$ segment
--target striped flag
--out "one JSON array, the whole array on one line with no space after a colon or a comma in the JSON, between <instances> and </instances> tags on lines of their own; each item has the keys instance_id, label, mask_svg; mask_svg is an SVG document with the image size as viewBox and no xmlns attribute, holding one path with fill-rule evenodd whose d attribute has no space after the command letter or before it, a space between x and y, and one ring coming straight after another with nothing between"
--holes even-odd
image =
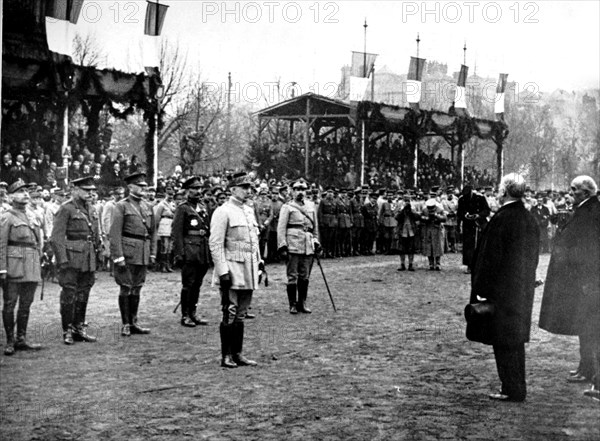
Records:
<instances>
[{"instance_id":1,"label":"striped flag","mask_svg":"<svg viewBox=\"0 0 600 441\"><path fill-rule=\"evenodd\" d=\"M74 36L74 26L77 22L83 5L83 0L49 0L47 5L45 21L46 29L46 36L49 50L55 53L69 57L72 57L73 51L72 45Z\"/></svg>"},{"instance_id":2,"label":"striped flag","mask_svg":"<svg viewBox=\"0 0 600 441\"><path fill-rule=\"evenodd\" d=\"M465 109L467 108L466 101L466 81L468 74L468 66L465 65L461 65L461 69L459 75L457 85L455 91L454 107L458 109L460 108Z\"/></svg>"},{"instance_id":3,"label":"striped flag","mask_svg":"<svg viewBox=\"0 0 600 441\"><path fill-rule=\"evenodd\" d=\"M408 71L406 93L408 102L411 108L418 109L421 98L421 81L426 59L411 57Z\"/></svg>"},{"instance_id":4,"label":"striped flag","mask_svg":"<svg viewBox=\"0 0 600 441\"><path fill-rule=\"evenodd\" d=\"M147 0L147 7L146 11L143 47L143 63L147 70L151 70L154 68L158 68L160 63L159 54L160 36L166 15L169 6L163 4L159 4L158 1L154 2Z\"/></svg>"},{"instance_id":5,"label":"striped flag","mask_svg":"<svg viewBox=\"0 0 600 441\"><path fill-rule=\"evenodd\" d=\"M495 110L496 117L499 121L504 119L504 115L505 107L504 109L505 99L505 92L507 81L508 74L503 74L499 74L499 78L496 91Z\"/></svg>"}]
</instances>

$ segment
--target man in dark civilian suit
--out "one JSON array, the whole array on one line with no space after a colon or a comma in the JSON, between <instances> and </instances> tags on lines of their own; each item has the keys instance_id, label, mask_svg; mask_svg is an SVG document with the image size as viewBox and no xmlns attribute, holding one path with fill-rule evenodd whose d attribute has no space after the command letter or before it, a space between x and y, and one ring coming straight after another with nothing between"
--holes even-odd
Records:
<instances>
[{"instance_id":1,"label":"man in dark civilian suit","mask_svg":"<svg viewBox=\"0 0 600 441\"><path fill-rule=\"evenodd\" d=\"M502 206L483 231L473 259L472 286L470 303L477 303L486 299L494 305L495 311L490 319L479 324L490 337L484 343L493 345L497 368L502 387L500 393L491 394L489 398L504 401L524 401L526 397L525 366L525 343L529 341L531 320L539 250L539 228L535 219L526 209L521 199L525 191L525 181L520 175L512 173L502 179L500 190Z\"/></svg>"},{"instance_id":2,"label":"man in dark civilian suit","mask_svg":"<svg viewBox=\"0 0 600 441\"><path fill-rule=\"evenodd\" d=\"M574 199L574 213L556 237L548 270L541 308L539 327L552 333L566 335L578 335L580 343L580 363L578 369L572 372L567 381L572 382L592 383L592 388L583 393L588 396L600 401L600 242L600 202L596 196L597 186L594 180L588 176L578 176L571 182L571 193Z\"/></svg>"}]
</instances>

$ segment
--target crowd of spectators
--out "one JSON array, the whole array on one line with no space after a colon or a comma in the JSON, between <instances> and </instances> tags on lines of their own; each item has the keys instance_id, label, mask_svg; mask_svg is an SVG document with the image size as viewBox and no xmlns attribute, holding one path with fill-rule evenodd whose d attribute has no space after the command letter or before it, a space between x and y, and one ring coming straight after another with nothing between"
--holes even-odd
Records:
<instances>
[{"instance_id":1,"label":"crowd of spectators","mask_svg":"<svg viewBox=\"0 0 600 441\"><path fill-rule=\"evenodd\" d=\"M361 156L359 151L347 136L339 139L329 137L310 145L310 178L324 187L355 188L359 185ZM392 141L382 140L375 142L373 148L367 149L365 160L365 181L372 187L381 187L394 189L403 188L414 188L414 155L410 149L403 147L401 140L397 138ZM303 175L305 164L305 142L299 138L291 142L284 142L271 146L264 143L261 154L259 172L260 177L280 179L295 179ZM417 187L427 190L435 186L460 185L460 171L455 163L439 154L435 156L419 148L417 173L418 177ZM464 166L465 181L475 183L480 186L494 185L495 177L486 169L482 171L470 166Z\"/></svg>"}]
</instances>

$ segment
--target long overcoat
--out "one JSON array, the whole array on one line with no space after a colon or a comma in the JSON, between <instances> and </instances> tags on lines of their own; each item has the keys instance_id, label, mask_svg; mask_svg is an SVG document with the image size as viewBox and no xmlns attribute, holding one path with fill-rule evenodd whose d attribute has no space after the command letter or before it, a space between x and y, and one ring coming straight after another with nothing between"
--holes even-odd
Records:
<instances>
[{"instance_id":1,"label":"long overcoat","mask_svg":"<svg viewBox=\"0 0 600 441\"><path fill-rule=\"evenodd\" d=\"M539 322L539 327L555 334L570 335L578 335L584 332L584 326L600 322L600 202L597 197L592 197L576 208L572 217L556 237L545 283Z\"/></svg>"},{"instance_id":2,"label":"long overcoat","mask_svg":"<svg viewBox=\"0 0 600 441\"><path fill-rule=\"evenodd\" d=\"M526 209L520 200L502 206L483 231L481 239L475 252L472 276L471 303L477 303L477 296L488 299L495 305L495 315L490 320L480 324L479 333L489 335L490 339L484 343L503 346L515 346L529 341L532 310L535 290L536 272L539 256L539 228L535 219Z\"/></svg>"},{"instance_id":3,"label":"long overcoat","mask_svg":"<svg viewBox=\"0 0 600 441\"><path fill-rule=\"evenodd\" d=\"M258 226L254 211L252 208L242 203L232 196L229 201L217 208L213 214L210 225L210 234L209 245L214 264L215 275L219 277L228 273L230 274L233 290L255 290L258 286L258 265L261 261L258 240Z\"/></svg>"},{"instance_id":4,"label":"long overcoat","mask_svg":"<svg viewBox=\"0 0 600 441\"><path fill-rule=\"evenodd\" d=\"M0 273L5 273L8 281L14 283L24 283L41 282L41 266L40 262L41 250L41 242L33 222L26 213L15 209L10 209L0 214Z\"/></svg>"}]
</instances>

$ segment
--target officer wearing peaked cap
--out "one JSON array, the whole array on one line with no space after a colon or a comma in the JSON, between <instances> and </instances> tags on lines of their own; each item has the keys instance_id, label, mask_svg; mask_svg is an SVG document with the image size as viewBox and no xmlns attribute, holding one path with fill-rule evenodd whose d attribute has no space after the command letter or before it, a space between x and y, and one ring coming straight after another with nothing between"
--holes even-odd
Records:
<instances>
[{"instance_id":1,"label":"officer wearing peaked cap","mask_svg":"<svg viewBox=\"0 0 600 441\"><path fill-rule=\"evenodd\" d=\"M242 354L244 335L244 320L252 299L253 290L258 287L258 271L264 264L259 253L258 242L258 226L253 209L246 204L251 195L252 180L245 172L233 175L228 185L232 195L228 201L216 209L212 216L209 240L215 275L219 280L222 301L221 303L223 316L220 328L222 367L233 368L240 366L255 366L256 362L248 359Z\"/></svg>"},{"instance_id":2,"label":"officer wearing peaked cap","mask_svg":"<svg viewBox=\"0 0 600 441\"><path fill-rule=\"evenodd\" d=\"M40 262L41 246L41 239L27 213L26 208L29 198L26 185L22 180L17 180L8 187L8 193L11 200L12 208L0 215L0 281L4 286L2 318L7 339L7 344L4 350L5 355L13 355L16 350L34 350L41 349L40 345L27 343L26 337L30 308L33 301L36 288L41 279L41 266ZM15 341L15 310L17 303L19 304L16 320L17 336Z\"/></svg>"},{"instance_id":3,"label":"officer wearing peaked cap","mask_svg":"<svg viewBox=\"0 0 600 441\"><path fill-rule=\"evenodd\" d=\"M92 192L95 188L92 177L84 177L72 181L73 187L71 199L61 205L56 214L50 239L56 258L57 265L59 269L59 283L61 287L60 306L64 344L71 345L76 341L95 342L97 338L88 335L86 329L85 318L90 291L95 281L94 274L97 268L97 250L100 245L99 225L98 216L91 202L92 198Z\"/></svg>"},{"instance_id":4,"label":"officer wearing peaked cap","mask_svg":"<svg viewBox=\"0 0 600 441\"><path fill-rule=\"evenodd\" d=\"M302 179L295 182L292 186L292 200L282 206L277 227L279 252L287 258L286 270L287 274L287 291L290 313L295 315L297 312L312 313L306 304L310 274L313 264L314 254L320 252L321 248L318 238L319 229L316 210L314 203L306 198L306 192L308 188L305 181Z\"/></svg>"},{"instance_id":5,"label":"officer wearing peaked cap","mask_svg":"<svg viewBox=\"0 0 600 441\"><path fill-rule=\"evenodd\" d=\"M139 325L137 319L138 311L142 286L144 285L148 266L154 262L156 253L156 242L153 237L155 232L152 210L143 200L147 185L145 181L146 173L138 172L125 177L125 181L129 189L129 196L115 204L114 216L110 231L110 237L111 257L115 265L114 273L116 283L120 286L119 305L123 325L121 331L121 335L128 337L132 334L149 334L150 330Z\"/></svg>"},{"instance_id":6,"label":"officer wearing peaked cap","mask_svg":"<svg viewBox=\"0 0 600 441\"><path fill-rule=\"evenodd\" d=\"M198 178L192 177L184 182L183 187L187 192L187 200L176 208L172 226L173 248L176 262L181 268L182 279L181 300L181 307L182 313L181 326L194 327L198 325L207 325L207 322L196 315L201 285L204 277L208 270L211 261L209 245L210 223L208 210L201 199L200 190L202 186Z\"/></svg>"}]
</instances>

